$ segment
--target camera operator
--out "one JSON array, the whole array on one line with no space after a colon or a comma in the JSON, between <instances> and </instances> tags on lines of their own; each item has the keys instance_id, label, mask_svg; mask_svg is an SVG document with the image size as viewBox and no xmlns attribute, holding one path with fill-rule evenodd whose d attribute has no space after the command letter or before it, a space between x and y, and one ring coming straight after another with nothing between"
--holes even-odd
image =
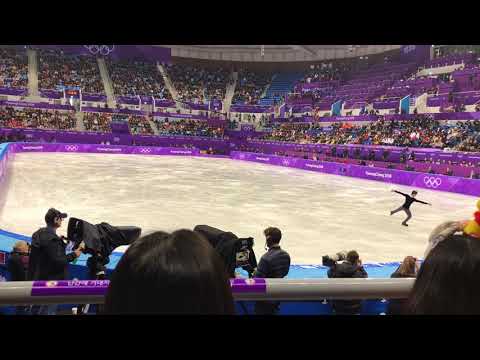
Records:
<instances>
[{"instance_id":1,"label":"camera operator","mask_svg":"<svg viewBox=\"0 0 480 360\"><path fill-rule=\"evenodd\" d=\"M257 268L253 274L253 278L282 278L288 275L290 264L290 257L288 253L280 247L280 242L282 235L280 230L274 227L270 227L264 230L264 234L266 238L266 248L268 248L267 253L262 256L260 260ZM262 302L256 302L255 307L255 313L257 314L272 315L278 312L279 308L279 302L268 302L264 301Z\"/></svg>"},{"instance_id":2,"label":"camera operator","mask_svg":"<svg viewBox=\"0 0 480 360\"><path fill-rule=\"evenodd\" d=\"M330 267L326 275L330 278L367 278L368 274L363 267L357 251L353 250L346 254L345 259L339 252L333 262L325 264ZM335 313L338 314L348 315L359 314L361 310L361 300L336 300L332 302ZM337 262L344 259L346 260L342 262Z\"/></svg>"},{"instance_id":3,"label":"camera operator","mask_svg":"<svg viewBox=\"0 0 480 360\"><path fill-rule=\"evenodd\" d=\"M41 228L32 235L32 239L27 278L31 281L40 280L65 280L68 276L68 264L80 256L83 248L81 246L73 252L66 254L66 250L67 242L65 238L57 235L57 229L61 227L63 221L68 215L52 208L47 211L45 217L46 227ZM55 313L56 309L56 305L50 306L34 306L31 313L38 314L46 314L51 315Z\"/></svg>"}]
</instances>

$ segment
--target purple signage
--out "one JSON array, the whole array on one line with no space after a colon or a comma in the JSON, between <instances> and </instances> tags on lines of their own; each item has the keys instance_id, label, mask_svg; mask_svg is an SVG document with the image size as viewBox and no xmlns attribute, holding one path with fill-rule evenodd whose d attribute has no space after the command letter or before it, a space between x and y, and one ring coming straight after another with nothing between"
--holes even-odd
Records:
<instances>
[{"instance_id":1,"label":"purple signage","mask_svg":"<svg viewBox=\"0 0 480 360\"><path fill-rule=\"evenodd\" d=\"M53 280L51 281L34 281L32 286L31 295L36 297L39 296L41 297L77 295L97 295L101 296L106 294L109 286L109 280ZM266 280L262 278L248 279L234 278L236 279L230 279L230 282L232 293L266 293L267 289Z\"/></svg>"},{"instance_id":2,"label":"purple signage","mask_svg":"<svg viewBox=\"0 0 480 360\"><path fill-rule=\"evenodd\" d=\"M266 293L266 282L264 278L244 279L236 278L230 280L231 288L233 293Z\"/></svg>"},{"instance_id":3,"label":"purple signage","mask_svg":"<svg viewBox=\"0 0 480 360\"><path fill-rule=\"evenodd\" d=\"M109 285L109 280L68 280L59 280L57 281L34 281L32 287L31 296L53 296L76 295L105 295Z\"/></svg>"},{"instance_id":4,"label":"purple signage","mask_svg":"<svg viewBox=\"0 0 480 360\"><path fill-rule=\"evenodd\" d=\"M4 87L0 87L0 94L2 95L21 96L26 96L27 94L27 89L19 88Z\"/></svg>"},{"instance_id":5,"label":"purple signage","mask_svg":"<svg viewBox=\"0 0 480 360\"><path fill-rule=\"evenodd\" d=\"M415 119L416 115L412 114L389 114L385 115L368 115L346 116L328 116L315 118L310 116L297 117L291 118L274 118L273 121L277 122L336 122L375 121L380 118L383 118L387 121L402 121ZM431 113L427 115L434 120L480 120L480 112L445 112L443 113Z\"/></svg>"},{"instance_id":6,"label":"purple signage","mask_svg":"<svg viewBox=\"0 0 480 360\"><path fill-rule=\"evenodd\" d=\"M65 110L69 110L73 111L74 109L75 108L69 105L52 104L44 102L36 103L31 102L15 101L1 100L0 102L0 106L20 107L24 107L40 109L48 109Z\"/></svg>"},{"instance_id":7,"label":"purple signage","mask_svg":"<svg viewBox=\"0 0 480 360\"><path fill-rule=\"evenodd\" d=\"M253 153L237 152L235 151L231 153L231 158L241 160L257 162L267 164L285 166L327 173L331 174L348 176L371 180L379 181L417 187L422 188L452 192L475 196L480 196L480 180L467 179L449 176L429 174L364 166L350 164L332 163L271 155L266 155Z\"/></svg>"},{"instance_id":8,"label":"purple signage","mask_svg":"<svg viewBox=\"0 0 480 360\"><path fill-rule=\"evenodd\" d=\"M13 143L9 145L14 153L23 152L62 152L85 153L123 154L157 155L177 155L184 156L188 155L193 156L200 154L198 149L187 149L160 147L138 146L106 145L80 144L56 144L34 143Z\"/></svg>"},{"instance_id":9,"label":"purple signage","mask_svg":"<svg viewBox=\"0 0 480 360\"><path fill-rule=\"evenodd\" d=\"M171 59L171 49L157 46L147 45L33 45L34 48L49 50L63 51L65 54L78 55L84 55L109 57L115 60L127 60L140 59L168 63Z\"/></svg>"}]
</instances>

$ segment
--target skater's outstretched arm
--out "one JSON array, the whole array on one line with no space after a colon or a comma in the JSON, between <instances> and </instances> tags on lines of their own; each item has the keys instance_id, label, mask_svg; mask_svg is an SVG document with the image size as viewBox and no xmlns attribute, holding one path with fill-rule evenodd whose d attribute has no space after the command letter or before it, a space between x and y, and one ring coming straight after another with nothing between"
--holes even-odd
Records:
<instances>
[{"instance_id":1,"label":"skater's outstretched arm","mask_svg":"<svg viewBox=\"0 0 480 360\"><path fill-rule=\"evenodd\" d=\"M404 196L409 196L406 194L396 190L392 190L392 192L394 192L400 194Z\"/></svg>"},{"instance_id":2,"label":"skater's outstretched arm","mask_svg":"<svg viewBox=\"0 0 480 360\"><path fill-rule=\"evenodd\" d=\"M424 204L432 206L430 205L432 204L425 202L415 199L413 200L416 202L418 202Z\"/></svg>"}]
</instances>

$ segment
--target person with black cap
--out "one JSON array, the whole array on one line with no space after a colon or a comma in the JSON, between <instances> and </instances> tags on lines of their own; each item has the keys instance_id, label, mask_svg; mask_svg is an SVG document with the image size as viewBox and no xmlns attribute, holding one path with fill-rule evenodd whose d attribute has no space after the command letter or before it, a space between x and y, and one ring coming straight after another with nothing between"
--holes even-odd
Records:
<instances>
[{"instance_id":1,"label":"person with black cap","mask_svg":"<svg viewBox=\"0 0 480 360\"><path fill-rule=\"evenodd\" d=\"M45 216L46 227L41 228L34 233L32 238L27 278L31 281L40 280L65 280L68 276L68 264L73 261L81 255L82 250L81 246L73 252L66 254L67 241L62 237L58 236L56 232L68 215L50 207ZM48 307L48 314L54 314L53 307ZM39 311L45 310L44 307L40 307Z\"/></svg>"}]
</instances>

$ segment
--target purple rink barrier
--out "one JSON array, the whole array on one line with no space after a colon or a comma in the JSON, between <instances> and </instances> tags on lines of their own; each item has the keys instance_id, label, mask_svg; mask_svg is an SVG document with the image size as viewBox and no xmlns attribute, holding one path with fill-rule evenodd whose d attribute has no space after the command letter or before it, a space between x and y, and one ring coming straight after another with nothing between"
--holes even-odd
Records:
<instances>
[{"instance_id":1,"label":"purple rink barrier","mask_svg":"<svg viewBox=\"0 0 480 360\"><path fill-rule=\"evenodd\" d=\"M93 153L116 154L129 154L152 155L189 155L194 156L199 155L199 149L188 149L172 148L158 147L136 146L106 145L80 144L56 144L34 143L10 143L11 151L15 153L24 152L59 152L82 153Z\"/></svg>"},{"instance_id":2,"label":"purple rink barrier","mask_svg":"<svg viewBox=\"0 0 480 360\"><path fill-rule=\"evenodd\" d=\"M0 134L5 135L25 135L28 142L49 143L72 143L99 144L107 141L115 145L129 145L163 147L173 147L182 146L186 144L203 149L207 149L212 147L212 149L226 151L230 143L224 139L219 139L208 137L185 136L137 135L90 132L70 131L64 131L29 129L0 128Z\"/></svg>"},{"instance_id":3,"label":"purple rink barrier","mask_svg":"<svg viewBox=\"0 0 480 360\"><path fill-rule=\"evenodd\" d=\"M38 109L45 109L64 110L68 110L72 111L76 109L72 106L68 105L55 104L51 104L46 102L35 103L31 102L17 101L13 101L4 100L0 101L0 106L21 107L33 108Z\"/></svg>"},{"instance_id":4,"label":"purple rink barrier","mask_svg":"<svg viewBox=\"0 0 480 360\"><path fill-rule=\"evenodd\" d=\"M399 184L407 186L458 193L475 196L480 196L480 180L467 179L449 176L429 174L363 166L358 165L334 163L270 155L232 151L231 156L232 159L242 160L274 165L284 166L320 172L337 175L341 175L376 181Z\"/></svg>"},{"instance_id":5,"label":"purple rink barrier","mask_svg":"<svg viewBox=\"0 0 480 360\"><path fill-rule=\"evenodd\" d=\"M457 151L446 152L441 149L429 148L411 148L401 147L382 145L345 144L305 144L277 141L263 140L250 140L245 145L263 149L272 153L279 152L289 152L293 151L302 152L306 152L327 151L334 147L336 148L337 154L341 154L344 149L348 149L351 156L355 148L361 149L361 155L367 155L370 150L374 151L376 160L380 160L382 156L383 150L390 150L390 160L393 162L398 162L402 153L410 154L414 152L417 160L422 161L428 159L444 161L460 162L462 161L476 163L480 162L480 153L466 152L455 152Z\"/></svg>"},{"instance_id":6,"label":"purple rink barrier","mask_svg":"<svg viewBox=\"0 0 480 360\"><path fill-rule=\"evenodd\" d=\"M31 296L52 296L75 295L105 295L109 285L109 280L70 280L60 280L58 281L34 281L32 287Z\"/></svg>"},{"instance_id":7,"label":"purple rink barrier","mask_svg":"<svg viewBox=\"0 0 480 360\"><path fill-rule=\"evenodd\" d=\"M31 296L43 296L48 297L53 296L76 295L105 295L109 286L109 280L59 280L57 281L34 281L32 287ZM255 279L237 279L230 279L230 282L232 293L267 293L266 280L259 278Z\"/></svg>"},{"instance_id":8,"label":"purple rink barrier","mask_svg":"<svg viewBox=\"0 0 480 360\"><path fill-rule=\"evenodd\" d=\"M294 123L313 122L361 122L359 121L368 122L375 121L383 117L387 121L400 121L411 120L418 116L414 114L388 114L386 115L367 115L345 116L328 116L315 118L311 116L305 116L295 117L291 119L285 118L274 118L272 122L290 122ZM441 113L419 114L422 115L427 115L431 118L438 121L457 120L480 120L480 112L445 112Z\"/></svg>"},{"instance_id":9,"label":"purple rink barrier","mask_svg":"<svg viewBox=\"0 0 480 360\"><path fill-rule=\"evenodd\" d=\"M28 91L27 89L23 88L2 87L0 87L0 88L0 94L3 95L19 96L23 96L27 95Z\"/></svg>"}]
</instances>

